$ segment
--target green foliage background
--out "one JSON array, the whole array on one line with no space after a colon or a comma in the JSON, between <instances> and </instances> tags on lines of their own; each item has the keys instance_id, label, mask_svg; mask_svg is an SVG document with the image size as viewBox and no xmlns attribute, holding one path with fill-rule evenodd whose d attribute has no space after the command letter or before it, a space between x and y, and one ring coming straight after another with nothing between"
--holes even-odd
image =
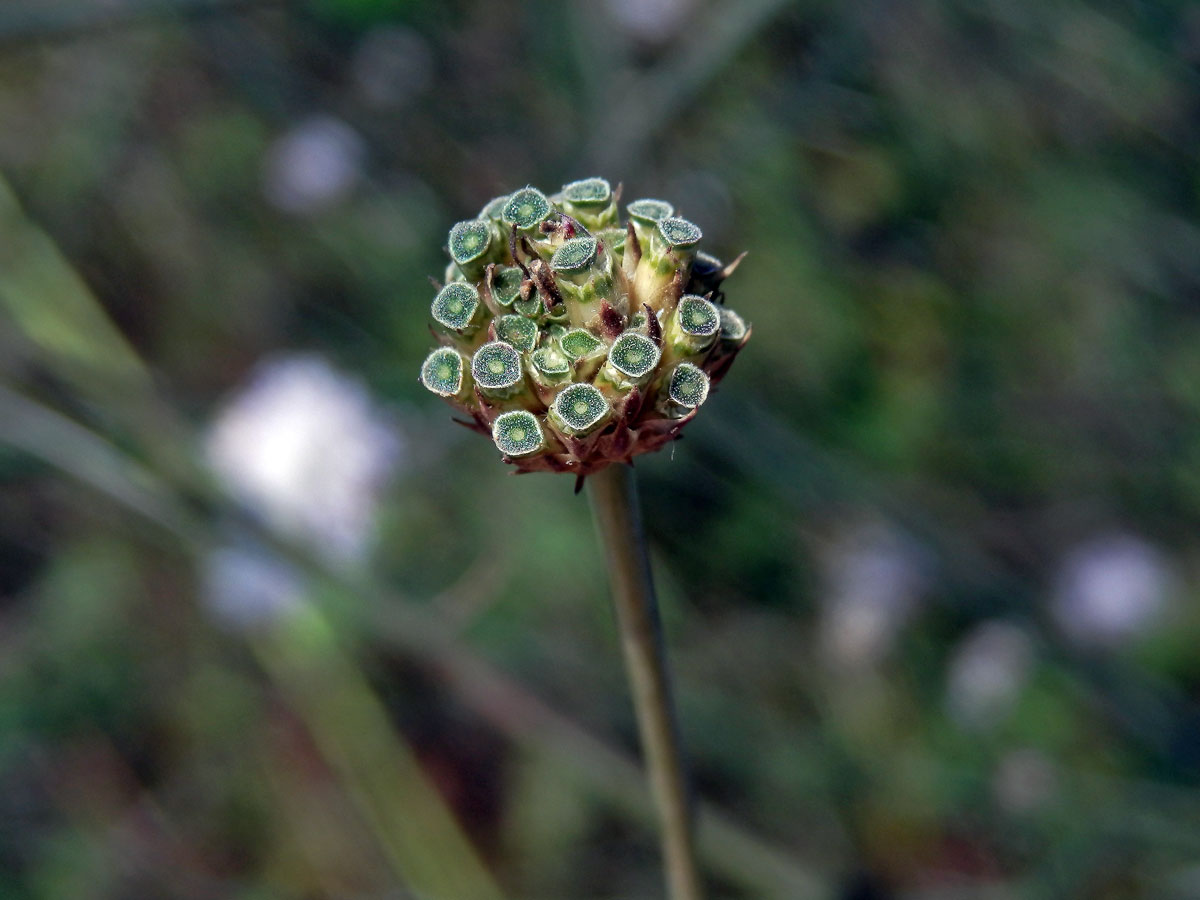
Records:
<instances>
[{"instance_id":1,"label":"green foliage background","mask_svg":"<svg viewBox=\"0 0 1200 900\"><path fill-rule=\"evenodd\" d=\"M720 897L1188 898L1200 895L1200 609L1196 602L1200 477L1200 10L1192 3L694 0L664 33L640 37L616 14L629 3L354 0L264 2L9 0L0 18L0 458L0 897L408 897L402 822L423 808L403 787L431 780L512 898L659 897L655 841L631 759L637 748L588 510L567 478L508 478L492 447L457 428L414 376L429 344L427 310L448 227L502 191L602 174L634 196L671 198L724 257L751 252L726 289L755 337L678 447L638 464L689 746L704 799L705 868ZM365 382L398 423L407 450L382 503L378 549L367 574L312 573L322 624L309 634L250 638L221 627L199 601L197 569L233 514L199 466L199 434L258 361L289 349L318 353ZM1109 533L1136 535L1162 559L1168 613L1147 631L1099 649L1070 642L1050 611L1072 548ZM849 664L832 659L826 629L841 546L861 534L887 534L920 577L884 572L875 587L915 597L878 655ZM286 212L263 193L273 147L313 117L334 117L362 140L353 188L312 210ZM979 728L954 715L946 693L964 638L997 619L1019 627L1032 653L1005 711ZM361 749L353 720L306 698L276 640L314 650L305 664L385 715L391 737ZM382 35L402 47L381 96L363 88L363 48ZM425 774L372 793L411 750ZM308 567L304 548L276 548Z\"/></svg>"}]
</instances>

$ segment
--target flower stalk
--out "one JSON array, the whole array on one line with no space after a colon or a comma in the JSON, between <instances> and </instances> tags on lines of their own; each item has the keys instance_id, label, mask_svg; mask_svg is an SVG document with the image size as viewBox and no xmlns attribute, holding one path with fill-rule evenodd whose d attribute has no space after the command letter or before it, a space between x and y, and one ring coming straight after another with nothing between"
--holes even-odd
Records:
<instances>
[{"instance_id":1,"label":"flower stalk","mask_svg":"<svg viewBox=\"0 0 1200 900\"><path fill-rule=\"evenodd\" d=\"M599 536L604 546L622 648L636 714L645 765L660 820L663 857L669 900L701 900L704 894L696 860L690 797L667 668L659 613L645 541L633 468L620 464L607 467L588 478L587 487Z\"/></svg>"}]
</instances>

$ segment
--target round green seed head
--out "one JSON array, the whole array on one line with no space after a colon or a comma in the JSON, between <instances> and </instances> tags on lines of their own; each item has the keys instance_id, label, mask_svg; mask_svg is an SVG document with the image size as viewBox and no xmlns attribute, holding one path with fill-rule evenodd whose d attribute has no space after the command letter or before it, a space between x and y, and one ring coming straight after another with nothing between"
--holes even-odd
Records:
<instances>
[{"instance_id":1,"label":"round green seed head","mask_svg":"<svg viewBox=\"0 0 1200 900\"><path fill-rule=\"evenodd\" d=\"M527 187L516 192L509 197L502 210L502 220L523 230L533 229L549 216L552 210L552 206L544 194L535 188Z\"/></svg>"},{"instance_id":2,"label":"round green seed head","mask_svg":"<svg viewBox=\"0 0 1200 900\"><path fill-rule=\"evenodd\" d=\"M694 246L702 239L702 233L700 228L688 220L678 217L669 216L658 220L656 224L657 230L666 245L674 249L686 249Z\"/></svg>"},{"instance_id":3,"label":"round green seed head","mask_svg":"<svg viewBox=\"0 0 1200 900\"><path fill-rule=\"evenodd\" d=\"M534 351L531 358L534 366L543 374L552 378L569 375L570 371L570 362L567 356L560 350L552 346L546 346Z\"/></svg>"},{"instance_id":4,"label":"round green seed head","mask_svg":"<svg viewBox=\"0 0 1200 900\"><path fill-rule=\"evenodd\" d=\"M522 352L532 350L536 343L538 335L537 325L529 318L522 315L513 315L509 314L495 319L497 337L517 350Z\"/></svg>"},{"instance_id":5,"label":"round green seed head","mask_svg":"<svg viewBox=\"0 0 1200 900\"><path fill-rule=\"evenodd\" d=\"M652 225L662 219L673 215L674 211L673 205L665 201L653 199L639 199L627 204L626 208L630 218L648 225Z\"/></svg>"},{"instance_id":6,"label":"round green seed head","mask_svg":"<svg viewBox=\"0 0 1200 900\"><path fill-rule=\"evenodd\" d=\"M469 326L480 304L478 292L473 286L465 282L451 282L440 290L433 301L431 310L433 318L446 328L452 330L461 330Z\"/></svg>"},{"instance_id":7,"label":"round green seed head","mask_svg":"<svg viewBox=\"0 0 1200 900\"><path fill-rule=\"evenodd\" d=\"M540 424L535 416L528 411L520 410L500 414L493 423L492 434L495 444L506 455L512 457L520 457L529 455L538 451L544 446L544 436Z\"/></svg>"},{"instance_id":8,"label":"round green seed head","mask_svg":"<svg viewBox=\"0 0 1200 900\"><path fill-rule=\"evenodd\" d=\"M492 283L492 292L497 302L502 306L511 306L518 297L523 279L523 275L520 268L504 266L495 268Z\"/></svg>"},{"instance_id":9,"label":"round green seed head","mask_svg":"<svg viewBox=\"0 0 1200 900\"><path fill-rule=\"evenodd\" d=\"M660 358L660 351L655 342L643 335L633 332L626 332L618 337L610 349L608 360L614 368L630 378L639 378L654 369Z\"/></svg>"},{"instance_id":10,"label":"round green seed head","mask_svg":"<svg viewBox=\"0 0 1200 900\"><path fill-rule=\"evenodd\" d=\"M589 268L595 260L598 247L596 239L591 237L581 237L567 240L556 250L550 261L550 265L553 270L563 272L578 272Z\"/></svg>"},{"instance_id":11,"label":"round green seed head","mask_svg":"<svg viewBox=\"0 0 1200 900\"><path fill-rule=\"evenodd\" d=\"M449 250L454 261L460 265L465 265L481 258L487 253L492 233L485 222L476 219L459 222L451 230L449 236Z\"/></svg>"},{"instance_id":12,"label":"round green seed head","mask_svg":"<svg viewBox=\"0 0 1200 900\"><path fill-rule=\"evenodd\" d=\"M462 356L454 349L447 347L441 347L430 353L421 367L421 382L430 391L440 396L451 397L458 395L462 388L464 372L464 362Z\"/></svg>"},{"instance_id":13,"label":"round green seed head","mask_svg":"<svg viewBox=\"0 0 1200 900\"><path fill-rule=\"evenodd\" d=\"M672 373L668 389L668 394L671 400L684 408L691 409L698 407L706 400L709 389L709 377L698 367L690 363L685 362L679 364Z\"/></svg>"},{"instance_id":14,"label":"round green seed head","mask_svg":"<svg viewBox=\"0 0 1200 900\"><path fill-rule=\"evenodd\" d=\"M575 383L564 388L556 397L551 407L551 413L556 423L568 433L575 434L583 434L593 429L607 417L611 409L609 402L599 390L591 384Z\"/></svg>"},{"instance_id":15,"label":"round green seed head","mask_svg":"<svg viewBox=\"0 0 1200 900\"><path fill-rule=\"evenodd\" d=\"M602 206L608 203L612 196L611 185L605 179L596 177L576 181L563 186L561 194L563 200L580 206Z\"/></svg>"},{"instance_id":16,"label":"round green seed head","mask_svg":"<svg viewBox=\"0 0 1200 900\"><path fill-rule=\"evenodd\" d=\"M492 391L509 389L517 385L522 377L522 368L519 354L512 346L502 341L495 341L484 345L476 351L472 361L472 375L481 388Z\"/></svg>"},{"instance_id":17,"label":"round green seed head","mask_svg":"<svg viewBox=\"0 0 1200 900\"><path fill-rule=\"evenodd\" d=\"M677 312L680 330L685 334L694 337L703 338L715 335L720 327L720 315L716 306L709 301L696 295L684 295L679 303Z\"/></svg>"},{"instance_id":18,"label":"round green seed head","mask_svg":"<svg viewBox=\"0 0 1200 900\"><path fill-rule=\"evenodd\" d=\"M720 336L723 341L739 342L745 337L747 330L746 323L739 314L726 307L720 307L719 311L720 319Z\"/></svg>"},{"instance_id":19,"label":"round green seed head","mask_svg":"<svg viewBox=\"0 0 1200 900\"><path fill-rule=\"evenodd\" d=\"M563 336L560 342L564 353L569 357L573 359L581 358L592 354L602 346L602 342L588 331L584 329L573 329Z\"/></svg>"}]
</instances>

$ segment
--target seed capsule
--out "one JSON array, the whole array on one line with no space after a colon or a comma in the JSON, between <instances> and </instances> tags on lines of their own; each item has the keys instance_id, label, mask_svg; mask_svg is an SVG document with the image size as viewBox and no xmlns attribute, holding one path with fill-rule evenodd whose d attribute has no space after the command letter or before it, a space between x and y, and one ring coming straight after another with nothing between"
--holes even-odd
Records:
<instances>
[{"instance_id":1,"label":"seed capsule","mask_svg":"<svg viewBox=\"0 0 1200 900\"><path fill-rule=\"evenodd\" d=\"M511 396L520 389L523 379L523 373L520 356L513 347L501 340L482 345L472 358L472 376L482 392L487 396L502 398Z\"/></svg>"},{"instance_id":2,"label":"seed capsule","mask_svg":"<svg viewBox=\"0 0 1200 900\"><path fill-rule=\"evenodd\" d=\"M561 391L550 408L549 415L551 420L563 433L574 436L582 436L596 429L611 413L611 404L594 385L580 383L570 385Z\"/></svg>"},{"instance_id":3,"label":"seed capsule","mask_svg":"<svg viewBox=\"0 0 1200 900\"><path fill-rule=\"evenodd\" d=\"M493 423L492 432L493 440L499 449L507 456L517 458L531 455L543 449L545 440L541 427L536 417L528 411L520 410L503 413Z\"/></svg>"}]
</instances>

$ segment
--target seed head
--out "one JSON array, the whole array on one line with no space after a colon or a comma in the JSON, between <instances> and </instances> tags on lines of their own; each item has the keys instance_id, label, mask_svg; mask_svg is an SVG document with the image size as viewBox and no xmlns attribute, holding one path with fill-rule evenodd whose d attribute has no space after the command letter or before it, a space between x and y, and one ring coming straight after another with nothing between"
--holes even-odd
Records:
<instances>
[{"instance_id":1,"label":"seed head","mask_svg":"<svg viewBox=\"0 0 1200 900\"><path fill-rule=\"evenodd\" d=\"M742 258L727 264L701 249L702 231L666 201L640 198L623 206L628 218L621 220L620 189L597 177L569 183L550 197L531 186L489 201L477 218L456 223L448 237L449 268L430 309L443 347L433 351L421 366L421 383L469 416L468 425L491 438L506 461L521 471L562 471L581 478L615 462L628 462L677 438L750 337L751 330L742 317L724 305L723 283Z\"/></svg>"}]
</instances>

